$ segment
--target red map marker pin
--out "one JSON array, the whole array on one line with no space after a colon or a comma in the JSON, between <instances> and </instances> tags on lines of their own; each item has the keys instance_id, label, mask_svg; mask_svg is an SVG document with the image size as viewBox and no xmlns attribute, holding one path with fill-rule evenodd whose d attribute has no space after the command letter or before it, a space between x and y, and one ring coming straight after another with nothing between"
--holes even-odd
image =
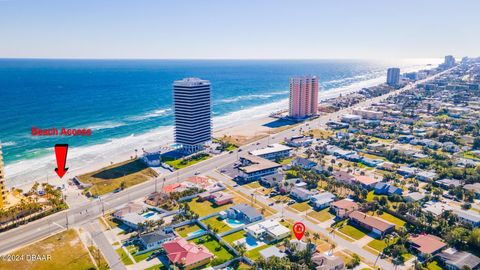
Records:
<instances>
[{"instance_id":1,"label":"red map marker pin","mask_svg":"<svg viewBox=\"0 0 480 270\"><path fill-rule=\"evenodd\" d=\"M296 222L293 226L292 228L295 236L298 239L296 240L301 240L301 239L305 233L306 229L305 225L301 222Z\"/></svg>"}]
</instances>

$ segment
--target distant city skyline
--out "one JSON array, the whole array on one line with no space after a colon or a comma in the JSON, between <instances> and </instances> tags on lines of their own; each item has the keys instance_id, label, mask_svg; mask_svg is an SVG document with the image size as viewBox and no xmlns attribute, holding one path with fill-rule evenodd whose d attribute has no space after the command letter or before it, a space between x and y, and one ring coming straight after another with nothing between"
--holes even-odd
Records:
<instances>
[{"instance_id":1,"label":"distant city skyline","mask_svg":"<svg viewBox=\"0 0 480 270\"><path fill-rule=\"evenodd\" d=\"M479 57L477 47L480 42L477 19L480 2L472 0L455 2L426 0L422 1L408 0L396 3L378 0L366 1L304 1L300 4L296 1L223 1L219 0L197 1L174 1L120 0L116 1L72 0L67 1L53 0L36 1L32 0L0 0L0 58L63 58L116 59L373 59L442 58L446 55L452 55L459 59L464 56Z\"/></svg>"}]
</instances>

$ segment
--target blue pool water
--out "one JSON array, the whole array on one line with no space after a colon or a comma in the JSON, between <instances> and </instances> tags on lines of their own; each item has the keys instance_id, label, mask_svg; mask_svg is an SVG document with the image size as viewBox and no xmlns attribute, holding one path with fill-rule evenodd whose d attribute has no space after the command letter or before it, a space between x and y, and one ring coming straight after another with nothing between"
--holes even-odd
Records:
<instances>
[{"instance_id":1,"label":"blue pool water","mask_svg":"<svg viewBox=\"0 0 480 270\"><path fill-rule=\"evenodd\" d=\"M148 212L142 216L146 217L144 218L149 218L155 215L157 213L153 212Z\"/></svg>"},{"instance_id":2,"label":"blue pool water","mask_svg":"<svg viewBox=\"0 0 480 270\"><path fill-rule=\"evenodd\" d=\"M244 222L236 219L229 218L226 220L227 224L232 225L240 225L245 224Z\"/></svg>"},{"instance_id":3,"label":"blue pool water","mask_svg":"<svg viewBox=\"0 0 480 270\"><path fill-rule=\"evenodd\" d=\"M257 247L258 245L258 244L257 240L253 237L247 235L245 239L245 243L249 246L253 247Z\"/></svg>"},{"instance_id":4,"label":"blue pool water","mask_svg":"<svg viewBox=\"0 0 480 270\"><path fill-rule=\"evenodd\" d=\"M194 232L189 233L188 236L195 236L200 235L205 231L202 229L200 229Z\"/></svg>"}]
</instances>

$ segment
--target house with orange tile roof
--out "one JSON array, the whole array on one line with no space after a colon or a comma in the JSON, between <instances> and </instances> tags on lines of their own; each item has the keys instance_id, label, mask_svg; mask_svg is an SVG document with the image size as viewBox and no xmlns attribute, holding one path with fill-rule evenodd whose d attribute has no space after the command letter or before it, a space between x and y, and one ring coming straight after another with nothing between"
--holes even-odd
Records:
<instances>
[{"instance_id":1,"label":"house with orange tile roof","mask_svg":"<svg viewBox=\"0 0 480 270\"><path fill-rule=\"evenodd\" d=\"M201 245L197 245L189 242L183 238L178 238L172 241L164 243L162 246L165 251L168 258L172 264L176 265L188 270L196 268L209 263L214 256L205 246Z\"/></svg>"}]
</instances>

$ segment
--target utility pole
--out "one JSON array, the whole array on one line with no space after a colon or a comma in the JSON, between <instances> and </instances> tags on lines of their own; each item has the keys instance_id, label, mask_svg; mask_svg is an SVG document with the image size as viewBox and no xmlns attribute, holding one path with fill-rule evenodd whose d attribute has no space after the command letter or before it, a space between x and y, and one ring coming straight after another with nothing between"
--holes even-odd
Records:
<instances>
[{"instance_id":1,"label":"utility pole","mask_svg":"<svg viewBox=\"0 0 480 270\"><path fill-rule=\"evenodd\" d=\"M65 212L66 225L67 231L69 229L68 214L68 212Z\"/></svg>"}]
</instances>

